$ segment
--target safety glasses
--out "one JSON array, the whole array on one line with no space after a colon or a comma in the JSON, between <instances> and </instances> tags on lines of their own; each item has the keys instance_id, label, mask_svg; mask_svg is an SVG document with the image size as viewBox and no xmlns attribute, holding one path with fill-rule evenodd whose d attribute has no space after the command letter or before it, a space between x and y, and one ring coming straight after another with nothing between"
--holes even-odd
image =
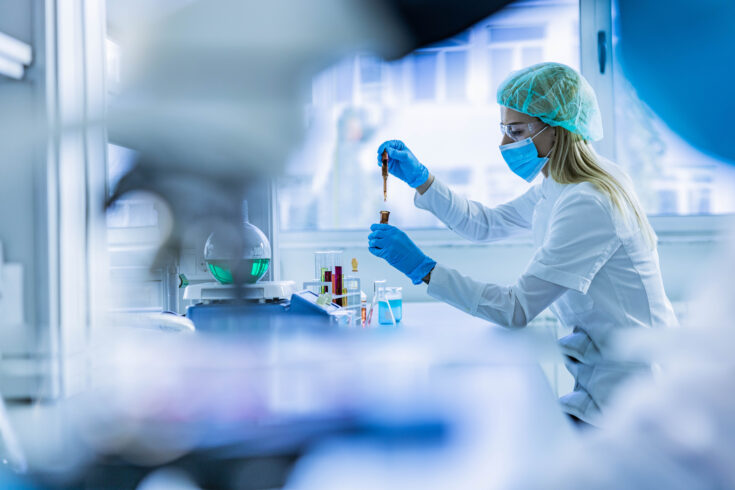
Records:
<instances>
[{"instance_id":1,"label":"safety glasses","mask_svg":"<svg viewBox=\"0 0 735 490\"><path fill-rule=\"evenodd\" d=\"M537 120L536 122L526 123L520 123L506 124L500 123L500 128L502 133L514 141L520 141L524 139L535 135L542 126L546 126L546 124Z\"/></svg>"}]
</instances>

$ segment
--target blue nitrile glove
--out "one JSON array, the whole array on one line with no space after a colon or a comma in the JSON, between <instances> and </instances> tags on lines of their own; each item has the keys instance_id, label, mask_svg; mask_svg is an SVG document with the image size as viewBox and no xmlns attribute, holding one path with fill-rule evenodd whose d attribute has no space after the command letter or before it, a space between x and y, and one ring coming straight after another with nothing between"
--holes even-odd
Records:
<instances>
[{"instance_id":1,"label":"blue nitrile glove","mask_svg":"<svg viewBox=\"0 0 735 490\"><path fill-rule=\"evenodd\" d=\"M369 251L374 255L383 258L394 267L408 276L414 284L420 284L422 280L435 266L436 262L424 254L403 231L391 225L385 224L373 224L370 228L372 232L368 237L369 241Z\"/></svg>"},{"instance_id":2,"label":"blue nitrile glove","mask_svg":"<svg viewBox=\"0 0 735 490\"><path fill-rule=\"evenodd\" d=\"M426 182L429 177L429 172L427 168L419 162L413 154L403 142L399 140L389 140L379 146L377 160L379 166L382 166L382 154L384 150L387 150L389 158L388 167L389 173L397 177L405 182L413 188L417 188Z\"/></svg>"}]
</instances>

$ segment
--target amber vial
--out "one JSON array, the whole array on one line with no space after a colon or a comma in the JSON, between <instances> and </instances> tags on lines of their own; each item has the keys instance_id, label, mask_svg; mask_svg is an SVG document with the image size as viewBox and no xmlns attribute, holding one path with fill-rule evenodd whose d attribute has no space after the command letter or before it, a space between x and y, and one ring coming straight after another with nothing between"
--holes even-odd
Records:
<instances>
[{"instance_id":1,"label":"amber vial","mask_svg":"<svg viewBox=\"0 0 735 490\"><path fill-rule=\"evenodd\" d=\"M380 211L380 223L383 224L388 224L389 220L390 211Z\"/></svg>"}]
</instances>

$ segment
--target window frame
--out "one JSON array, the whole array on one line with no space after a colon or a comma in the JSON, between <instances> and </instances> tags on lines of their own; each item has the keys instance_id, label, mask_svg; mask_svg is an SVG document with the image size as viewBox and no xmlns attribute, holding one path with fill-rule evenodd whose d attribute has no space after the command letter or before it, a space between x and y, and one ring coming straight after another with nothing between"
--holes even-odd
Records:
<instances>
[{"instance_id":1,"label":"window frame","mask_svg":"<svg viewBox=\"0 0 735 490\"><path fill-rule=\"evenodd\" d=\"M687 216L650 216L649 220L657 235L659 244L682 243L710 243L722 241L735 226L735 214ZM346 248L366 246L368 230L351 230L282 231L278 231L279 244L282 249L296 249L315 250L321 248ZM406 230L416 243L422 246L457 247L484 247L490 244L472 242L462 238L448 228L417 228ZM514 237L491 243L495 245L519 246L533 244L530 235Z\"/></svg>"}]
</instances>

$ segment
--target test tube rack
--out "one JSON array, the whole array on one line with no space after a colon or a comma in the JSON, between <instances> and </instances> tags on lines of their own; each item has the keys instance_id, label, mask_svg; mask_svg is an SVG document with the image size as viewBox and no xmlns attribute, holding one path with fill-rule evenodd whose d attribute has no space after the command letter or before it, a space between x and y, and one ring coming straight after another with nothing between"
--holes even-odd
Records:
<instances>
[{"instance_id":1,"label":"test tube rack","mask_svg":"<svg viewBox=\"0 0 735 490\"><path fill-rule=\"evenodd\" d=\"M325 291L327 292L317 293L322 297L328 298L323 301L326 303L343 298L347 299L348 306L339 306L343 309L355 309L359 311L361 307L360 300L360 278L351 279L357 282L357 290L351 293L337 294L333 294L333 283L330 281L322 281L316 280L303 282L303 289L316 288L317 291ZM354 303L350 299L355 300Z\"/></svg>"}]
</instances>

